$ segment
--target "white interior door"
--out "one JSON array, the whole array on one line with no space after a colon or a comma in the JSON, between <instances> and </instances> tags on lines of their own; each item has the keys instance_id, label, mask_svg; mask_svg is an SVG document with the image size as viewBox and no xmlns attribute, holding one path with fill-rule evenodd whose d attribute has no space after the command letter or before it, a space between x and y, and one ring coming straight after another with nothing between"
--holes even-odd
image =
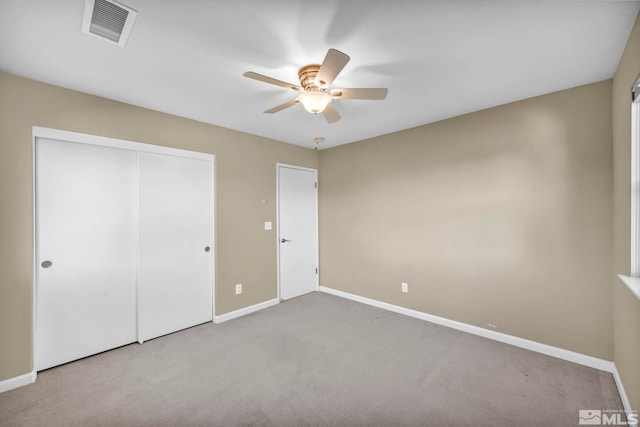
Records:
<instances>
[{"instance_id":1,"label":"white interior door","mask_svg":"<svg viewBox=\"0 0 640 427\"><path fill-rule=\"evenodd\" d=\"M139 222L138 340L142 341L212 320L213 316L213 159L197 159L150 153L139 153Z\"/></svg>"},{"instance_id":2,"label":"white interior door","mask_svg":"<svg viewBox=\"0 0 640 427\"><path fill-rule=\"evenodd\" d=\"M136 231L135 213L136 201L136 153L126 150L37 138L36 149L36 369L41 370L113 348L135 341Z\"/></svg>"},{"instance_id":3,"label":"white interior door","mask_svg":"<svg viewBox=\"0 0 640 427\"><path fill-rule=\"evenodd\" d=\"M278 194L279 274L280 298L285 300L299 296L316 290L317 274L317 171L309 169L283 165L278 165Z\"/></svg>"}]
</instances>

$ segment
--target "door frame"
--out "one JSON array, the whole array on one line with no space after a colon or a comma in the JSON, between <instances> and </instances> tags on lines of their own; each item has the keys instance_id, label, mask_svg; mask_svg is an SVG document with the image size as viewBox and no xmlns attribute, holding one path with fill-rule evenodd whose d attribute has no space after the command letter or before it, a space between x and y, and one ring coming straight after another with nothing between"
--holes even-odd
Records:
<instances>
[{"instance_id":1,"label":"door frame","mask_svg":"<svg viewBox=\"0 0 640 427\"><path fill-rule=\"evenodd\" d=\"M53 139L67 142L100 146L134 151L168 155L193 159L208 160L212 161L212 187L213 191L212 198L212 232L211 239L213 248L212 271L212 319L215 319L215 307L216 283L215 279L217 252L216 229L216 167L216 156L212 154L193 151L114 138L37 126L32 126L32 209L33 256L32 310L32 377L35 382L37 375L36 359L37 349L36 340L37 326L38 271L37 222L37 199L36 176L37 169L36 158L36 142L37 138ZM138 250L138 230L136 224L136 254ZM136 315L137 313L137 300L138 296L136 279ZM139 327L136 323L136 335Z\"/></svg>"},{"instance_id":2,"label":"door frame","mask_svg":"<svg viewBox=\"0 0 640 427\"><path fill-rule=\"evenodd\" d=\"M276 235L277 259L277 297L278 301L282 302L281 297L280 248L280 179L279 174L280 168L286 168L310 172L314 173L315 183L316 181L315 196L315 217L316 215L315 228L316 264L318 270L315 281L315 291L319 292L319 277L320 273L319 256L319 241L318 188L318 170L311 168L283 163L276 163L276 226L277 230Z\"/></svg>"}]
</instances>

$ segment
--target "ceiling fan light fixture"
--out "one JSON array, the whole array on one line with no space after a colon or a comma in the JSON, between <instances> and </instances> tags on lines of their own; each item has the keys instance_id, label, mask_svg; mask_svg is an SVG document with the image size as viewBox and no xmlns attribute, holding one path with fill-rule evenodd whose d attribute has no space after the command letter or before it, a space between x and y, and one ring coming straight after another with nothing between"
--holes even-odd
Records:
<instances>
[{"instance_id":1,"label":"ceiling fan light fixture","mask_svg":"<svg viewBox=\"0 0 640 427\"><path fill-rule=\"evenodd\" d=\"M335 49L329 49L321 65L311 64L304 66L298 70L299 86L282 81L274 78L250 71L243 73L245 77L293 90L300 93L296 98L265 111L263 113L272 114L291 107L298 103L302 104L306 111L315 115L321 113L328 124L336 122L342 118L331 103L333 99L348 99L379 100L386 99L388 88L346 88L329 90L331 84L349 61L349 56ZM101 0L105 2L114 0Z\"/></svg>"},{"instance_id":2,"label":"ceiling fan light fixture","mask_svg":"<svg viewBox=\"0 0 640 427\"><path fill-rule=\"evenodd\" d=\"M299 100L307 111L314 114L322 113L329 104L332 99L331 95L323 91L309 91L301 94Z\"/></svg>"}]
</instances>

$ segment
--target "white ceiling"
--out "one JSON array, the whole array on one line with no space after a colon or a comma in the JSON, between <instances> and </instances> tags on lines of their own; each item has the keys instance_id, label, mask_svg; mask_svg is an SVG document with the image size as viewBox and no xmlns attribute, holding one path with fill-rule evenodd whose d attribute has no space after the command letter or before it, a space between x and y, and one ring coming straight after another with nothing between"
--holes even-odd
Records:
<instances>
[{"instance_id":1,"label":"white ceiling","mask_svg":"<svg viewBox=\"0 0 640 427\"><path fill-rule=\"evenodd\" d=\"M612 78L640 6L640 1L504 1L334 0L314 1L292 0L121 0L139 13L126 47L119 47L80 31L85 0L0 0L0 71L104 97L306 147L313 147L316 135L327 138L319 148L326 148L412 127L522 99ZM242 77L243 72L250 70L297 84L297 70L302 65L321 62L328 48L336 48L352 58L331 87L389 87L389 95L385 101L339 100L333 101L343 120L328 125L321 116L309 115L300 104L271 116L261 112L295 97L296 92Z\"/></svg>"}]
</instances>

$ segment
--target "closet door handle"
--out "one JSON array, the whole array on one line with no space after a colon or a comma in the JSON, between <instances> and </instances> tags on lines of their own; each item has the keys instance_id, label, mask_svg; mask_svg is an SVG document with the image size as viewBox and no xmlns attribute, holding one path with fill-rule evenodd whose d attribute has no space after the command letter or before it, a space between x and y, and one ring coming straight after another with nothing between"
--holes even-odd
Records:
<instances>
[{"instance_id":1,"label":"closet door handle","mask_svg":"<svg viewBox=\"0 0 640 427\"><path fill-rule=\"evenodd\" d=\"M291 242L290 241L290 240L283 238L281 239L281 243Z\"/></svg>"},{"instance_id":2,"label":"closet door handle","mask_svg":"<svg viewBox=\"0 0 640 427\"><path fill-rule=\"evenodd\" d=\"M209 252L211 250L209 246L206 246L204 250L206 251L204 252Z\"/></svg>"},{"instance_id":3,"label":"closet door handle","mask_svg":"<svg viewBox=\"0 0 640 427\"><path fill-rule=\"evenodd\" d=\"M48 260L46 260L42 262L41 265L42 268L48 268L52 266L52 262Z\"/></svg>"}]
</instances>

